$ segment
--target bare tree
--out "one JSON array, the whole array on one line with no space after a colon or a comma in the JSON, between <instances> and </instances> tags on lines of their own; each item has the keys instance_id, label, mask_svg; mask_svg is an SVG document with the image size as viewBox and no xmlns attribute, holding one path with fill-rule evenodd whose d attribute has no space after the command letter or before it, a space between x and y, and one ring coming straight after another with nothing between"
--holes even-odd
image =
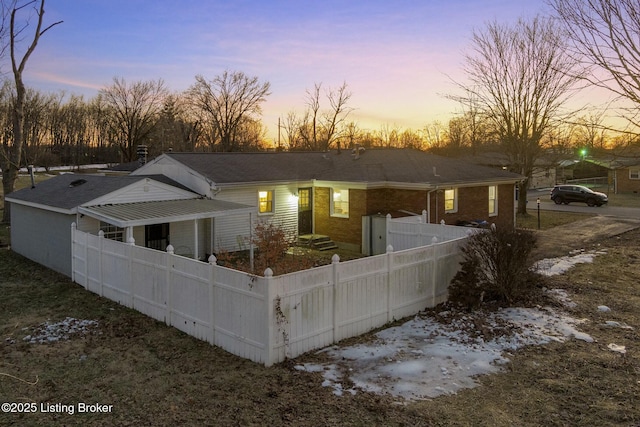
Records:
<instances>
[{"instance_id":1,"label":"bare tree","mask_svg":"<svg viewBox=\"0 0 640 427\"><path fill-rule=\"evenodd\" d=\"M562 106L572 93L577 78L576 61L565 54L565 40L551 20L537 17L529 21L521 19L513 26L501 25L495 22L488 24L486 29L474 32L472 39L473 52L465 56L465 72L469 80L469 84L457 84L465 94L456 98L464 103L473 100L481 113L496 127L499 140L510 161L511 169L526 177L519 186L520 196L518 203L518 213L526 214L526 192L536 159L540 154L540 143L543 136L550 128L554 119L560 115Z\"/></svg>"},{"instance_id":2,"label":"bare tree","mask_svg":"<svg viewBox=\"0 0 640 427\"><path fill-rule=\"evenodd\" d=\"M184 151L196 151L202 135L202 121L198 111L193 111L185 94L170 94L165 98L160 116L158 125L155 130L154 139L161 142L155 148L159 154L169 150Z\"/></svg>"},{"instance_id":3,"label":"bare tree","mask_svg":"<svg viewBox=\"0 0 640 427\"><path fill-rule=\"evenodd\" d=\"M45 0L33 0L20 5L12 1L9 6L2 2L2 14L4 19L9 13L9 46L11 63L15 86L15 95L13 107L13 138L11 143L5 146L0 161L0 167L3 172L3 189L5 196L14 190L21 162L21 157L24 140L24 109L26 94L26 88L22 78L28 60L33 53L40 39L48 30L61 23L62 21L55 22L43 28L43 24L45 9ZM37 22L30 42L22 55L18 52L20 43L25 39L25 32L30 24L28 18L20 24L19 15L29 11L36 16ZM9 222L10 218L9 204L5 200L4 207L3 222ZM5 28L5 19L1 29Z\"/></svg>"},{"instance_id":4,"label":"bare tree","mask_svg":"<svg viewBox=\"0 0 640 427\"><path fill-rule=\"evenodd\" d=\"M211 81L200 75L196 76L196 83L188 90L194 106L202 111L208 120L212 142L219 151L237 151L240 147L235 139L244 119L255 119L261 112L261 105L270 93L270 82L260 82L257 77L250 77L241 72L233 72L225 71L222 75L214 77Z\"/></svg>"},{"instance_id":5,"label":"bare tree","mask_svg":"<svg viewBox=\"0 0 640 427\"><path fill-rule=\"evenodd\" d=\"M302 136L302 122L294 111L290 111L284 120L279 124L281 132L288 150L292 151L304 149L304 142Z\"/></svg>"},{"instance_id":6,"label":"bare tree","mask_svg":"<svg viewBox=\"0 0 640 427\"><path fill-rule=\"evenodd\" d=\"M337 90L329 89L326 93L326 97L329 103L329 108L324 111L320 111L321 105L320 98L322 83L315 83L313 90L306 90L306 98L307 110L300 123L300 136L308 150L326 151L330 148L332 144L340 138L343 125L348 115L352 109L347 105L352 95L348 88L346 81Z\"/></svg>"},{"instance_id":7,"label":"bare tree","mask_svg":"<svg viewBox=\"0 0 640 427\"><path fill-rule=\"evenodd\" d=\"M445 142L446 132L444 127L441 122L436 120L423 127L423 132L425 141L429 148L442 148Z\"/></svg>"},{"instance_id":8,"label":"bare tree","mask_svg":"<svg viewBox=\"0 0 640 427\"><path fill-rule=\"evenodd\" d=\"M331 108L324 117L324 121L323 125L325 150L329 148L335 139L340 136L340 130L341 126L352 109L346 105L353 94L348 89L347 83L345 82L336 90L328 90L327 97Z\"/></svg>"},{"instance_id":9,"label":"bare tree","mask_svg":"<svg viewBox=\"0 0 640 427\"><path fill-rule=\"evenodd\" d=\"M316 83L311 91L307 88L306 93L306 99L307 109L303 120L300 127L301 136L307 146L312 150L318 150L325 151L319 146L321 145L318 141L318 117L320 106L320 94L321 84Z\"/></svg>"},{"instance_id":10,"label":"bare tree","mask_svg":"<svg viewBox=\"0 0 640 427\"><path fill-rule=\"evenodd\" d=\"M620 97L635 104L625 116L635 127L640 127L640 5L639 0L548 0L560 19L572 43L574 53L576 57L595 67L595 73L590 74L587 79L592 84L608 89Z\"/></svg>"},{"instance_id":11,"label":"bare tree","mask_svg":"<svg viewBox=\"0 0 640 427\"><path fill-rule=\"evenodd\" d=\"M100 94L106 103L110 127L117 138L116 142L120 149L124 162L129 162L135 160L136 146L147 143L156 125L163 107L163 103L168 93L162 80L152 81L139 81L128 85L123 78L114 78L111 86L101 89Z\"/></svg>"}]
</instances>

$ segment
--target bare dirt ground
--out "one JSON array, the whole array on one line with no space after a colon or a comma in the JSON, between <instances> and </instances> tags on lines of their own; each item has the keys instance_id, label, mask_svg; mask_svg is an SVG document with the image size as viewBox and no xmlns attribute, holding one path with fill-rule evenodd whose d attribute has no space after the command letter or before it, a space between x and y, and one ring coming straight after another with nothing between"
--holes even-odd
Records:
<instances>
[{"instance_id":1,"label":"bare dirt ground","mask_svg":"<svg viewBox=\"0 0 640 427\"><path fill-rule=\"evenodd\" d=\"M573 250L585 249L588 247L596 245L605 239L617 236L640 227L640 220L624 219L602 216L594 216L545 230L536 230L538 236L537 247L532 254L533 259L537 259L563 256Z\"/></svg>"},{"instance_id":2,"label":"bare dirt ground","mask_svg":"<svg viewBox=\"0 0 640 427\"><path fill-rule=\"evenodd\" d=\"M293 366L322 357L314 353L268 368L246 361L88 292L68 280L9 251L0 249L0 403L36 404L36 413L0 412L0 425L83 426L267 425L278 426L354 425L359 426L640 426L640 232L635 223L597 217L541 232L536 258L562 256L573 250L598 248L602 253L589 264L579 264L567 273L544 282L544 286L565 289L576 305L569 314L584 321L580 329L594 337L593 344L578 340L524 348L513 353L501 373L479 377L480 386L448 396L410 403L383 395L361 392L336 396L329 387L323 387L321 373L298 372ZM53 324L63 323L82 330L46 344L31 341ZM108 412L77 413L79 403L112 405ZM42 405L73 405L76 413L60 410L43 411ZM608 347L612 343L626 348L626 353L612 352ZM344 345L372 339L369 335L345 341ZM605 321L618 322L630 328L612 328ZM608 306L611 312L600 312L597 306ZM97 322L80 324L68 318Z\"/></svg>"}]
</instances>

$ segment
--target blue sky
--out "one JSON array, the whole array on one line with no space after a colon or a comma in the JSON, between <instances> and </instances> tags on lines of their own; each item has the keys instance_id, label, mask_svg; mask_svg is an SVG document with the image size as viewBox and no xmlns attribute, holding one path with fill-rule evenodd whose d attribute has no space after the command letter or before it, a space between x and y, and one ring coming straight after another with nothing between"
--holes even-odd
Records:
<instances>
[{"instance_id":1,"label":"blue sky","mask_svg":"<svg viewBox=\"0 0 640 427\"><path fill-rule=\"evenodd\" d=\"M46 0L45 22L65 21L44 35L25 71L26 83L44 91L74 93L92 97L116 76L130 81L163 79L172 91L182 91L194 83L197 73L211 79L225 70L240 71L271 83L271 94L263 107L263 120L272 136L276 131L277 119L292 111L303 112L305 92L319 82L326 88L337 88L345 81L353 94L350 105L355 109L350 116L362 129L379 129L382 124L417 129L435 120L446 122L458 107L442 96L455 90L449 77L461 80L462 53L469 48L472 29L483 27L487 21L513 22L520 16L531 17L548 9L543 0L494 0L352 1L186 0Z\"/></svg>"}]
</instances>

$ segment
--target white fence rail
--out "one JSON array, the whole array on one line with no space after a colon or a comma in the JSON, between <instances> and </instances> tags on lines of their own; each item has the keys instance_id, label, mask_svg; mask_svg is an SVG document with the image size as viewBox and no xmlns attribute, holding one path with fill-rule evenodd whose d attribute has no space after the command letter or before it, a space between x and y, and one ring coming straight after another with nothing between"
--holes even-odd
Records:
<instances>
[{"instance_id":1,"label":"white fence rail","mask_svg":"<svg viewBox=\"0 0 640 427\"><path fill-rule=\"evenodd\" d=\"M392 246L396 251L430 245L434 243L449 241L467 237L472 233L478 230L474 228L446 225L444 223L438 224L426 223L426 210L421 217L418 215L391 219L391 215L387 215L386 227L387 239L387 244Z\"/></svg>"},{"instance_id":2,"label":"white fence rail","mask_svg":"<svg viewBox=\"0 0 640 427\"><path fill-rule=\"evenodd\" d=\"M459 268L460 246L466 239L466 230L461 237L427 246L410 249L344 262L335 256L331 265L273 277L269 269L261 277L171 254L119 242L76 230L72 227L73 280L93 292L136 310L237 355L268 366L344 339L364 333L394 320L409 316L446 300L448 284Z\"/></svg>"}]
</instances>

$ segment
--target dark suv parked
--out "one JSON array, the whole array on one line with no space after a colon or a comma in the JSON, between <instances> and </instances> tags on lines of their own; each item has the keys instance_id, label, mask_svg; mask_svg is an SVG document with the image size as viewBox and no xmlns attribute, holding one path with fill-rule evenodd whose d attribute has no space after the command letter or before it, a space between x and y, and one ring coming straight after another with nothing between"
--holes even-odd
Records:
<instances>
[{"instance_id":1,"label":"dark suv parked","mask_svg":"<svg viewBox=\"0 0 640 427\"><path fill-rule=\"evenodd\" d=\"M589 206L601 206L609 201L606 194L598 192L595 192L586 187L577 185L556 185L551 192L551 199L557 204L568 204L571 202L581 202L585 203Z\"/></svg>"}]
</instances>

